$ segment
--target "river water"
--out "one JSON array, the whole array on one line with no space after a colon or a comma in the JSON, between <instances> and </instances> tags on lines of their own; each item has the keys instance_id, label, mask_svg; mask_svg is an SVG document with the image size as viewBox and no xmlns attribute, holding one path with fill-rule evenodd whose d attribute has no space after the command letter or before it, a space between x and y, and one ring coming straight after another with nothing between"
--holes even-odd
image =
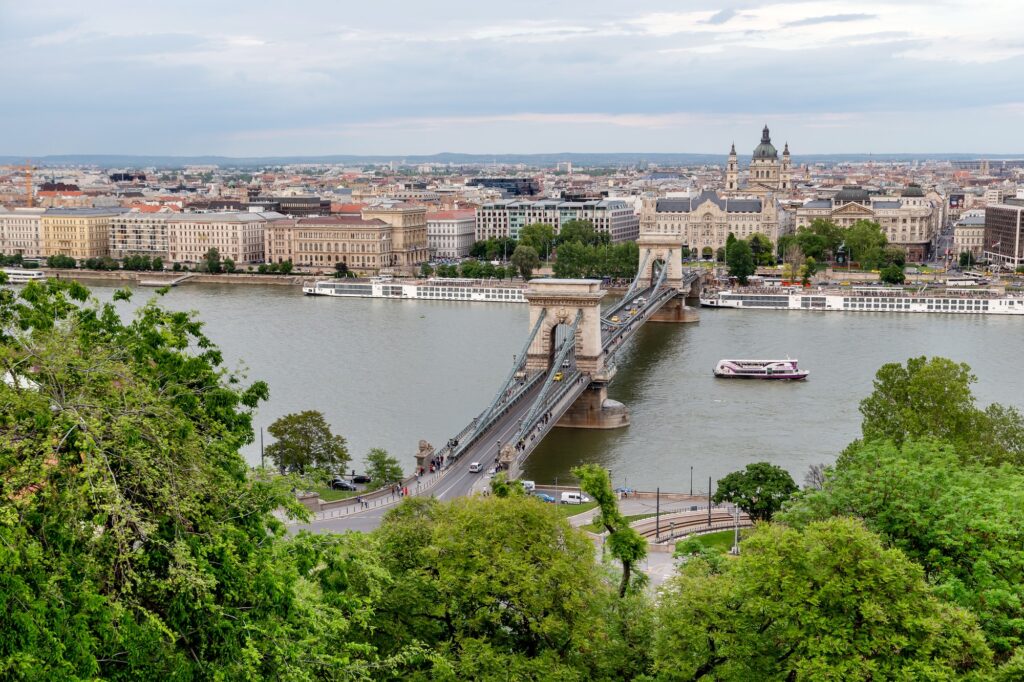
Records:
<instances>
[{"instance_id":1,"label":"river water","mask_svg":"<svg viewBox=\"0 0 1024 682\"><path fill-rule=\"evenodd\" d=\"M1024 366L1019 360L1024 317L991 316L719 310L703 310L698 324L646 324L618 355L619 370L608 395L630 407L632 424L624 429L605 431L555 429L529 459L524 476L541 482L568 481L572 466L593 461L611 469L614 485L688 492L692 475L694 491L707 491L707 482L755 461L771 461L789 470L799 484L810 464L830 462L859 432L858 402L870 392L874 372L883 364L918 355L941 355L970 364L979 380L974 389L981 403L998 402L1021 407ZM309 409L323 411L335 432L345 435L357 469L370 447L385 447L410 470L420 438L440 446L488 405L529 333L526 305L304 297L296 287L187 284L171 291L163 300L166 307L197 311L231 367L244 369L249 379L268 381L272 395L256 416L257 441L243 452L251 463L259 463L259 431L285 413ZM801 383L715 380L711 370L721 357L786 357L795 357L812 375ZM125 315L153 293L139 288L131 304L119 304ZM91 283L98 298L109 301L114 287Z\"/></svg>"}]
</instances>

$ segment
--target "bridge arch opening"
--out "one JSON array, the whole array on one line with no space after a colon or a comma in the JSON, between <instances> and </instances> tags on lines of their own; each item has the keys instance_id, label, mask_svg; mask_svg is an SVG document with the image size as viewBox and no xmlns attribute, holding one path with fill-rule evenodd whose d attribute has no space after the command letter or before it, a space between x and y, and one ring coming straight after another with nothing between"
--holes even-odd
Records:
<instances>
[{"instance_id":1,"label":"bridge arch opening","mask_svg":"<svg viewBox=\"0 0 1024 682\"><path fill-rule=\"evenodd\" d=\"M572 327L570 323L566 322L560 322L553 325L546 331L547 337L545 341L548 351L548 368L553 367L556 363L559 350L564 342L572 336ZM575 366L575 359L576 349L579 347L582 331L577 328L573 342L573 347L564 361L569 364L564 368L570 368Z\"/></svg>"}]
</instances>

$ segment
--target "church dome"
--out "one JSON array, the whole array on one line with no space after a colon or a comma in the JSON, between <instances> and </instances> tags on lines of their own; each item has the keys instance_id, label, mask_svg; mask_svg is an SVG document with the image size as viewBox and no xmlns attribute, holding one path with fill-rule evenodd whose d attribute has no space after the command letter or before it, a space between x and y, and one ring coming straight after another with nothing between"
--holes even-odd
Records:
<instances>
[{"instance_id":1,"label":"church dome","mask_svg":"<svg viewBox=\"0 0 1024 682\"><path fill-rule=\"evenodd\" d=\"M753 159L778 159L778 154L776 148L772 145L768 128L766 124L762 132L762 138L760 143L755 149L753 153Z\"/></svg>"}]
</instances>

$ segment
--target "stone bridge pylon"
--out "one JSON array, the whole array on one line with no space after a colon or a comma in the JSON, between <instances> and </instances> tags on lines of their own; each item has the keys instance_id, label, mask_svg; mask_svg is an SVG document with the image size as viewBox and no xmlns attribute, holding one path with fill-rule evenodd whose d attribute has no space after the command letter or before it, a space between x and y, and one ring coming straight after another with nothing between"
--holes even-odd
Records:
<instances>
[{"instance_id":1,"label":"stone bridge pylon","mask_svg":"<svg viewBox=\"0 0 1024 682\"><path fill-rule=\"evenodd\" d=\"M537 279L530 282L525 296L529 302L531 328L536 324L543 311L547 310L540 329L529 348L526 365L527 371L550 371L555 355L555 348L561 340L558 335L558 328L570 329L578 313L583 312L575 331L574 363L577 370L590 379L586 389L557 423L561 427L608 429L629 425L628 410L620 403L607 398L607 386L614 375L614 366L607 366L602 340L601 301L606 294L599 280L579 279Z\"/></svg>"}]
</instances>

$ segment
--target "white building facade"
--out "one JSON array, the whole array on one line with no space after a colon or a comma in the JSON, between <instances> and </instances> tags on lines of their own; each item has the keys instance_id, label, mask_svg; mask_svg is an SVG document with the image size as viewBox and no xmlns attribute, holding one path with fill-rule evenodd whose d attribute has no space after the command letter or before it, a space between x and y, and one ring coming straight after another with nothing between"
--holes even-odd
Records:
<instances>
[{"instance_id":1,"label":"white building facade","mask_svg":"<svg viewBox=\"0 0 1024 682\"><path fill-rule=\"evenodd\" d=\"M40 218L46 209L40 208L16 208L12 210L0 210L0 253L10 256L19 255L30 258L37 258L42 256L42 252L40 232Z\"/></svg>"},{"instance_id":2,"label":"white building facade","mask_svg":"<svg viewBox=\"0 0 1024 682\"><path fill-rule=\"evenodd\" d=\"M427 213L427 245L432 257L437 258L463 258L468 256L475 240L476 220L476 210L451 210Z\"/></svg>"},{"instance_id":3,"label":"white building facade","mask_svg":"<svg viewBox=\"0 0 1024 682\"><path fill-rule=\"evenodd\" d=\"M168 220L168 260L172 262L196 263L204 259L206 253L212 248L217 249L222 260L229 258L238 264L261 263L265 256L264 232L268 221L285 218L280 213L231 212L227 213L181 214Z\"/></svg>"},{"instance_id":4,"label":"white building facade","mask_svg":"<svg viewBox=\"0 0 1024 682\"><path fill-rule=\"evenodd\" d=\"M741 239L746 239L756 233L763 234L776 243L781 235L789 231L788 215L772 197L739 199L721 195L711 191L705 191L694 197L677 197L669 198L645 197L641 214L642 230L644 234L661 234L681 237L683 245L703 256L708 248L713 252L724 246L730 233Z\"/></svg>"},{"instance_id":5,"label":"white building facade","mask_svg":"<svg viewBox=\"0 0 1024 682\"><path fill-rule=\"evenodd\" d=\"M527 225L541 223L552 225L557 233L563 223L573 220L591 221L596 232L608 234L611 242L635 241L639 235L639 220L630 203L619 199L604 199L591 201L569 202L558 200L525 201L513 200L489 202L477 209L476 240L510 237L518 239L519 230Z\"/></svg>"}]
</instances>

